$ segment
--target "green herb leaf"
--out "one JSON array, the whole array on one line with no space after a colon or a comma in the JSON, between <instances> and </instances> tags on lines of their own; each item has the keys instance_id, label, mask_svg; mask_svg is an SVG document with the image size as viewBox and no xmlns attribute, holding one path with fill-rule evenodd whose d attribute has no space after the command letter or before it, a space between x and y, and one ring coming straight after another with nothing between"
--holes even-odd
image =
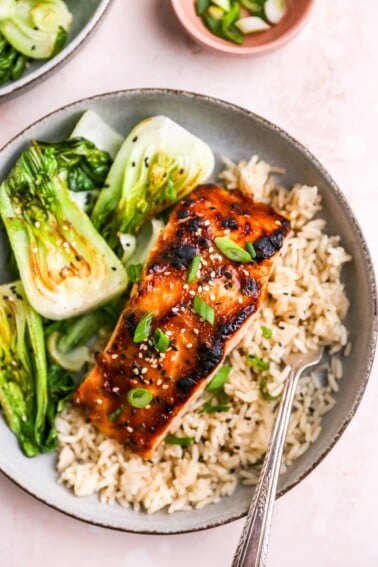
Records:
<instances>
[{"instance_id":1,"label":"green herb leaf","mask_svg":"<svg viewBox=\"0 0 378 567\"><path fill-rule=\"evenodd\" d=\"M187 279L186 281L189 283L192 283L196 277L198 272L199 267L201 262L201 257L202 256L198 255L193 257L191 265L188 272Z\"/></svg>"},{"instance_id":2,"label":"green herb leaf","mask_svg":"<svg viewBox=\"0 0 378 567\"><path fill-rule=\"evenodd\" d=\"M251 242L247 242L246 244L246 248L252 259L256 258L257 254L255 249L252 243Z\"/></svg>"},{"instance_id":3,"label":"green herb leaf","mask_svg":"<svg viewBox=\"0 0 378 567\"><path fill-rule=\"evenodd\" d=\"M260 379L259 385L259 389L262 396L265 400L270 401L275 401L279 399L281 395L281 394L276 395L278 396L272 396L269 392L267 388L267 379L264 377Z\"/></svg>"},{"instance_id":4,"label":"green herb leaf","mask_svg":"<svg viewBox=\"0 0 378 567\"><path fill-rule=\"evenodd\" d=\"M138 324L136 328L134 333L133 340L136 343L140 343L147 339L150 335L152 322L154 315L153 313L147 313Z\"/></svg>"},{"instance_id":5,"label":"green herb leaf","mask_svg":"<svg viewBox=\"0 0 378 567\"><path fill-rule=\"evenodd\" d=\"M262 333L264 338L268 339L272 338L273 333L272 329L269 328L265 326L263 326L261 327Z\"/></svg>"},{"instance_id":6,"label":"green herb leaf","mask_svg":"<svg viewBox=\"0 0 378 567\"><path fill-rule=\"evenodd\" d=\"M270 365L269 361L265 361L256 355L246 355L246 359L250 366L255 370L260 371L264 371L269 369Z\"/></svg>"},{"instance_id":7,"label":"green herb leaf","mask_svg":"<svg viewBox=\"0 0 378 567\"><path fill-rule=\"evenodd\" d=\"M157 328L154 333L153 338L153 343L157 350L161 352L165 352L168 348L170 343L170 340L168 336L159 328Z\"/></svg>"},{"instance_id":8,"label":"green herb leaf","mask_svg":"<svg viewBox=\"0 0 378 567\"><path fill-rule=\"evenodd\" d=\"M228 258L236 262L245 263L250 262L252 259L249 253L237 244L227 237L219 237L214 240L216 246L221 253Z\"/></svg>"},{"instance_id":9,"label":"green herb leaf","mask_svg":"<svg viewBox=\"0 0 378 567\"><path fill-rule=\"evenodd\" d=\"M128 391L127 400L130 405L134 407L139 409L143 408L149 404L153 398L153 394L148 390L144 388L135 388Z\"/></svg>"},{"instance_id":10,"label":"green herb leaf","mask_svg":"<svg viewBox=\"0 0 378 567\"><path fill-rule=\"evenodd\" d=\"M211 381L206 387L206 391L211 391L218 390L223 387L227 380L232 368L231 366L224 366L217 372Z\"/></svg>"},{"instance_id":11,"label":"green herb leaf","mask_svg":"<svg viewBox=\"0 0 378 567\"><path fill-rule=\"evenodd\" d=\"M191 445L194 441L194 437L178 437L171 434L170 434L165 437L165 443L173 445L178 445L185 448Z\"/></svg>"},{"instance_id":12,"label":"green herb leaf","mask_svg":"<svg viewBox=\"0 0 378 567\"><path fill-rule=\"evenodd\" d=\"M194 298L193 307L195 312L201 317L205 320L212 325L214 325L215 319L215 312L213 308L205 302L197 295Z\"/></svg>"},{"instance_id":13,"label":"green herb leaf","mask_svg":"<svg viewBox=\"0 0 378 567\"><path fill-rule=\"evenodd\" d=\"M109 420L112 422L116 421L120 416L122 413L124 409L124 405L122 404L121 406L112 412L109 416Z\"/></svg>"},{"instance_id":14,"label":"green herb leaf","mask_svg":"<svg viewBox=\"0 0 378 567\"><path fill-rule=\"evenodd\" d=\"M127 273L129 280L131 283L135 283L139 282L141 278L141 274L143 269L143 265L141 264L131 264L127 266Z\"/></svg>"}]
</instances>

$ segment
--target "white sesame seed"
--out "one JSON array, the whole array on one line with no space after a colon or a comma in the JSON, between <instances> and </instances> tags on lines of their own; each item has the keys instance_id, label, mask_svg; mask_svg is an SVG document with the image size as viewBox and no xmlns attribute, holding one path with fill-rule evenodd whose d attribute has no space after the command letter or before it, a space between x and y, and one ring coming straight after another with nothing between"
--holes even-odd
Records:
<instances>
[{"instance_id":1,"label":"white sesame seed","mask_svg":"<svg viewBox=\"0 0 378 567\"><path fill-rule=\"evenodd\" d=\"M133 427L129 426L128 425L127 430L128 432L132 433L134 431Z\"/></svg>"},{"instance_id":2,"label":"white sesame seed","mask_svg":"<svg viewBox=\"0 0 378 567\"><path fill-rule=\"evenodd\" d=\"M191 343L187 343L186 347L190 349L191 348L193 347L193 344Z\"/></svg>"},{"instance_id":3,"label":"white sesame seed","mask_svg":"<svg viewBox=\"0 0 378 567\"><path fill-rule=\"evenodd\" d=\"M240 296L238 299L238 303L241 304L243 303L243 300Z\"/></svg>"},{"instance_id":4,"label":"white sesame seed","mask_svg":"<svg viewBox=\"0 0 378 567\"><path fill-rule=\"evenodd\" d=\"M195 295L195 291L191 290L190 292L189 290L189 295L194 296Z\"/></svg>"},{"instance_id":5,"label":"white sesame seed","mask_svg":"<svg viewBox=\"0 0 378 567\"><path fill-rule=\"evenodd\" d=\"M183 289L188 289L189 287L189 286L186 282L183 286Z\"/></svg>"},{"instance_id":6,"label":"white sesame seed","mask_svg":"<svg viewBox=\"0 0 378 567\"><path fill-rule=\"evenodd\" d=\"M138 356L140 359L143 358L143 354L142 353L138 353Z\"/></svg>"},{"instance_id":7,"label":"white sesame seed","mask_svg":"<svg viewBox=\"0 0 378 567\"><path fill-rule=\"evenodd\" d=\"M181 333L185 333L186 331L185 327L184 329L183 327L181 330Z\"/></svg>"},{"instance_id":8,"label":"white sesame seed","mask_svg":"<svg viewBox=\"0 0 378 567\"><path fill-rule=\"evenodd\" d=\"M145 406L145 409L150 409L151 407L151 405L149 404Z\"/></svg>"},{"instance_id":9,"label":"white sesame seed","mask_svg":"<svg viewBox=\"0 0 378 567\"><path fill-rule=\"evenodd\" d=\"M211 246L209 249L209 253L215 252L214 251L214 247Z\"/></svg>"},{"instance_id":10,"label":"white sesame seed","mask_svg":"<svg viewBox=\"0 0 378 567\"><path fill-rule=\"evenodd\" d=\"M210 294L210 298L212 301L216 301L214 300L216 299L214 294Z\"/></svg>"},{"instance_id":11,"label":"white sesame seed","mask_svg":"<svg viewBox=\"0 0 378 567\"><path fill-rule=\"evenodd\" d=\"M204 223L205 226L210 226L211 222L210 224L210 220L206 220Z\"/></svg>"},{"instance_id":12,"label":"white sesame seed","mask_svg":"<svg viewBox=\"0 0 378 567\"><path fill-rule=\"evenodd\" d=\"M245 275L248 276L249 274L250 273L246 270L244 269L242 270Z\"/></svg>"},{"instance_id":13,"label":"white sesame seed","mask_svg":"<svg viewBox=\"0 0 378 567\"><path fill-rule=\"evenodd\" d=\"M112 354L111 357L114 361L115 360L117 359L119 355L117 354Z\"/></svg>"},{"instance_id":14,"label":"white sesame seed","mask_svg":"<svg viewBox=\"0 0 378 567\"><path fill-rule=\"evenodd\" d=\"M199 330L196 328L192 330L194 331L193 332L197 335L199 334Z\"/></svg>"},{"instance_id":15,"label":"white sesame seed","mask_svg":"<svg viewBox=\"0 0 378 567\"><path fill-rule=\"evenodd\" d=\"M172 331L168 330L164 333L168 336L172 336Z\"/></svg>"},{"instance_id":16,"label":"white sesame seed","mask_svg":"<svg viewBox=\"0 0 378 567\"><path fill-rule=\"evenodd\" d=\"M171 272L169 271L165 271L164 274L167 275L171 275Z\"/></svg>"},{"instance_id":17,"label":"white sesame seed","mask_svg":"<svg viewBox=\"0 0 378 567\"><path fill-rule=\"evenodd\" d=\"M204 291L209 291L209 285L205 285L203 288Z\"/></svg>"},{"instance_id":18,"label":"white sesame seed","mask_svg":"<svg viewBox=\"0 0 378 567\"><path fill-rule=\"evenodd\" d=\"M198 288L199 293L202 293L203 289L202 285L201 287L200 285Z\"/></svg>"},{"instance_id":19,"label":"white sesame seed","mask_svg":"<svg viewBox=\"0 0 378 567\"><path fill-rule=\"evenodd\" d=\"M113 387L112 390L115 394L116 393L120 391L120 388L118 387Z\"/></svg>"},{"instance_id":20,"label":"white sesame seed","mask_svg":"<svg viewBox=\"0 0 378 567\"><path fill-rule=\"evenodd\" d=\"M177 307L173 307L172 310L172 312L177 313L179 310L179 308Z\"/></svg>"},{"instance_id":21,"label":"white sesame seed","mask_svg":"<svg viewBox=\"0 0 378 567\"><path fill-rule=\"evenodd\" d=\"M36 228L39 228L41 226L39 221L36 221L34 224Z\"/></svg>"},{"instance_id":22,"label":"white sesame seed","mask_svg":"<svg viewBox=\"0 0 378 567\"><path fill-rule=\"evenodd\" d=\"M96 399L96 403L100 405L104 402L103 401L102 399Z\"/></svg>"},{"instance_id":23,"label":"white sesame seed","mask_svg":"<svg viewBox=\"0 0 378 567\"><path fill-rule=\"evenodd\" d=\"M167 390L169 386L167 384L163 384L162 387L162 389L166 390L166 388Z\"/></svg>"},{"instance_id":24,"label":"white sesame seed","mask_svg":"<svg viewBox=\"0 0 378 567\"><path fill-rule=\"evenodd\" d=\"M158 385L156 386L160 386L162 383L163 382L162 379L158 379L156 384Z\"/></svg>"},{"instance_id":25,"label":"white sesame seed","mask_svg":"<svg viewBox=\"0 0 378 567\"><path fill-rule=\"evenodd\" d=\"M21 419L22 419L23 422L26 422L27 420L27 416L25 415L23 415Z\"/></svg>"},{"instance_id":26,"label":"white sesame seed","mask_svg":"<svg viewBox=\"0 0 378 567\"><path fill-rule=\"evenodd\" d=\"M38 252L38 248L37 247L33 247L32 249L32 253L36 254Z\"/></svg>"},{"instance_id":27,"label":"white sesame seed","mask_svg":"<svg viewBox=\"0 0 378 567\"><path fill-rule=\"evenodd\" d=\"M216 272L214 271L213 270L210 274L211 277L214 278L216 277Z\"/></svg>"},{"instance_id":28,"label":"white sesame seed","mask_svg":"<svg viewBox=\"0 0 378 567\"><path fill-rule=\"evenodd\" d=\"M229 229L225 229L224 232L224 234L229 235L231 232L231 230Z\"/></svg>"},{"instance_id":29,"label":"white sesame seed","mask_svg":"<svg viewBox=\"0 0 378 567\"><path fill-rule=\"evenodd\" d=\"M132 374L138 375L139 374L139 370L136 368L134 368L132 372L134 373Z\"/></svg>"},{"instance_id":30,"label":"white sesame seed","mask_svg":"<svg viewBox=\"0 0 378 567\"><path fill-rule=\"evenodd\" d=\"M173 283L171 282L169 282L169 286L170 290L173 290L174 288Z\"/></svg>"},{"instance_id":31,"label":"white sesame seed","mask_svg":"<svg viewBox=\"0 0 378 567\"><path fill-rule=\"evenodd\" d=\"M215 285L213 281L209 281L209 285L212 287L216 286Z\"/></svg>"},{"instance_id":32,"label":"white sesame seed","mask_svg":"<svg viewBox=\"0 0 378 567\"><path fill-rule=\"evenodd\" d=\"M147 369L145 366L144 368L142 368L141 372L142 374L146 374L148 370Z\"/></svg>"}]
</instances>

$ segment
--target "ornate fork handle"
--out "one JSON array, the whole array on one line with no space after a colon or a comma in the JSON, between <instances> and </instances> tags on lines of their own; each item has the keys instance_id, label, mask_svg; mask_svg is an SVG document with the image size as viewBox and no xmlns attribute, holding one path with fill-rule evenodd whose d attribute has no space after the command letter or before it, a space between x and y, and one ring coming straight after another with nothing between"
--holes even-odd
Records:
<instances>
[{"instance_id":1,"label":"ornate fork handle","mask_svg":"<svg viewBox=\"0 0 378 567\"><path fill-rule=\"evenodd\" d=\"M304 367L297 369L291 369L289 376L285 385L275 424L271 440L269 445L260 476L247 516L237 550L233 560L232 567L265 567L266 563L271 522L282 455L295 393L299 377Z\"/></svg>"}]
</instances>

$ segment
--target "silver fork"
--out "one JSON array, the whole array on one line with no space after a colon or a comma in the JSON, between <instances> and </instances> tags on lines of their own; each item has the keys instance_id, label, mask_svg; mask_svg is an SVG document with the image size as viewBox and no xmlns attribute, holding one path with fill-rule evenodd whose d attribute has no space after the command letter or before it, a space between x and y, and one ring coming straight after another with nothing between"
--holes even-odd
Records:
<instances>
[{"instance_id":1,"label":"silver fork","mask_svg":"<svg viewBox=\"0 0 378 567\"><path fill-rule=\"evenodd\" d=\"M290 373L284 388L273 432L265 458L258 484L257 484L233 561L232 567L265 567L266 563L271 522L281 461L292 407L299 378L303 370L318 363L322 358L324 349L320 348L304 354L300 353L290 354L283 358L285 363L291 367Z\"/></svg>"}]
</instances>

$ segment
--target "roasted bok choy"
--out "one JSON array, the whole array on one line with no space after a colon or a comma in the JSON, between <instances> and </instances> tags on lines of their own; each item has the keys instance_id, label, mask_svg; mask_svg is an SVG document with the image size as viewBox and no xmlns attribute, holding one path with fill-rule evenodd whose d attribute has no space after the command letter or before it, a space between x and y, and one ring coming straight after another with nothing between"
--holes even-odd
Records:
<instances>
[{"instance_id":1,"label":"roasted bok choy","mask_svg":"<svg viewBox=\"0 0 378 567\"><path fill-rule=\"evenodd\" d=\"M32 308L26 298L21 281L0 286L0 406L11 429L17 437L24 454L30 457L55 448L56 434L54 422L62 403L72 392L74 385L71 375L49 362L46 357L43 327L41 318Z\"/></svg>"},{"instance_id":2,"label":"roasted bok choy","mask_svg":"<svg viewBox=\"0 0 378 567\"><path fill-rule=\"evenodd\" d=\"M101 192L93 210L91 217L95 226L105 237L112 248L117 249L119 233L137 234L144 223L178 201L209 177L214 167L214 157L210 148L201 140L165 116L155 116L141 122L131 131L116 157L108 175L105 186Z\"/></svg>"},{"instance_id":3,"label":"roasted bok choy","mask_svg":"<svg viewBox=\"0 0 378 567\"><path fill-rule=\"evenodd\" d=\"M0 32L14 49L25 56L34 59L46 59L52 57L62 49L67 37L67 33L71 26L72 16L67 6L63 0L0 0Z\"/></svg>"},{"instance_id":4,"label":"roasted bok choy","mask_svg":"<svg viewBox=\"0 0 378 567\"><path fill-rule=\"evenodd\" d=\"M70 198L69 187L80 188L101 183L107 162L106 158L94 150L91 144L73 139L63 143L50 146L33 141L20 157L6 179L0 186L0 214L5 226L27 296L34 309L46 318L57 320L78 315L109 301L127 287L127 277L123 266L94 227L87 216Z\"/></svg>"}]
</instances>

